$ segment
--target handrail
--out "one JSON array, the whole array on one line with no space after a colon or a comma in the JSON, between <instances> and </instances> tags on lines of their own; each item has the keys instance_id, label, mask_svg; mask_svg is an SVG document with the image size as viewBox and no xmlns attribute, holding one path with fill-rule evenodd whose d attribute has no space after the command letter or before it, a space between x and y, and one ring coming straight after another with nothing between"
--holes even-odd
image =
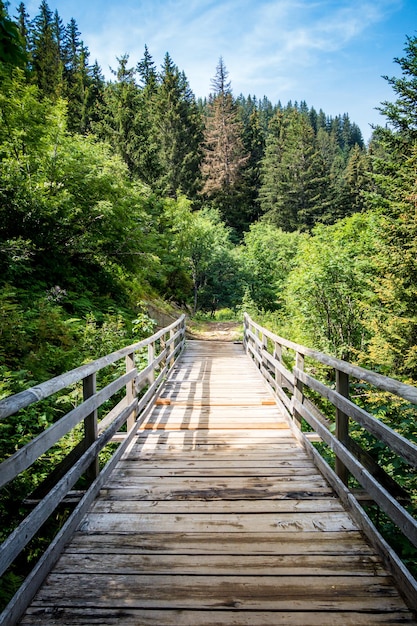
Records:
<instances>
[{"instance_id":1,"label":"handrail","mask_svg":"<svg viewBox=\"0 0 417 626\"><path fill-rule=\"evenodd\" d=\"M390 476L375 461L350 435L350 420L354 421L387 446L413 468L417 468L417 445L383 423L354 402L349 396L350 379L365 381L380 390L389 392L413 404L417 404L417 388L400 382L282 338L259 325L244 313L244 347L266 380L288 418L295 435L306 448L322 472L329 481L383 556L394 573L401 581L402 590L411 608L417 609L417 582L375 528L356 498L357 493L349 487L349 475L353 476L365 491L365 497L376 504L391 520L411 543L417 547L417 521L403 505L410 495ZM336 382L335 390L314 377L314 370L306 372L305 357L334 369ZM330 402L335 410L335 433L331 431L329 420L306 394L308 388ZM311 442L313 432L335 455L334 471ZM283 348L292 351L294 358L294 365L290 371L285 364L283 357ZM303 419L308 424L312 433L302 433Z\"/></svg>"},{"instance_id":2,"label":"handrail","mask_svg":"<svg viewBox=\"0 0 417 626\"><path fill-rule=\"evenodd\" d=\"M91 483L84 496L0 616L0 624L9 626L18 621L45 577L56 561L64 545L72 534L92 501L98 493L106 478L133 438L152 406L163 382L178 358L185 344L185 314L177 320L145 339L0 401L0 419L4 420L23 409L53 395L74 384L83 382L83 401L52 425L0 464L0 489L26 470L65 435L79 424L84 422L84 437L32 495L35 507L4 541L0 547L0 576L6 571L68 494L82 475ZM100 390L96 390L96 377L99 372L125 358L125 372ZM98 454L116 436L120 446L100 472L98 461ZM118 401L99 421L97 410L123 388L125 390L123 399ZM138 362L140 355L147 349L147 364L141 367ZM126 424L126 432L119 432Z\"/></svg>"}]
</instances>

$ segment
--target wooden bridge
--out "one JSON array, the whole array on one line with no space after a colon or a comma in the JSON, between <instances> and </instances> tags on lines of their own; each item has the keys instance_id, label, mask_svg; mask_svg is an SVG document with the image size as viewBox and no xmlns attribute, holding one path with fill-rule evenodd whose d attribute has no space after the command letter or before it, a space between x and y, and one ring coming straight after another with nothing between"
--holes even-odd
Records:
<instances>
[{"instance_id":1,"label":"wooden bridge","mask_svg":"<svg viewBox=\"0 0 417 626\"><path fill-rule=\"evenodd\" d=\"M184 319L148 339L0 403L3 418L77 381L83 379L84 401L43 435L1 464L2 484L6 484L81 419L85 422L85 438L70 462L57 469L47 491L30 513L3 545L0 557L2 572L6 570L60 500L66 499L81 475L87 471L91 484L52 543L2 614L0 624L85 625L101 624L177 626L355 624L416 624L417 583L369 520L348 482L352 473L362 484L361 496L378 503L414 545L417 541L417 523L399 501L392 483L352 446L349 436L349 418L360 422L416 468L417 448L348 400L347 376L355 376L417 403L417 390L276 337L246 317L244 344L188 341L184 352ZM308 385L335 404L337 435L305 392ZM336 390L325 386L308 373L306 358L318 360L336 371ZM97 392L96 373L125 357L127 371ZM310 442L319 437L337 453L335 472L327 465ZM121 444L101 472L95 460L100 449L112 440ZM98 418L96 409L124 386L125 396ZM304 434L298 427L302 417L315 432ZM297 365L291 372L286 364L291 349ZM148 362L140 369L138 361L145 348ZM127 421L126 433L119 431Z\"/></svg>"}]
</instances>

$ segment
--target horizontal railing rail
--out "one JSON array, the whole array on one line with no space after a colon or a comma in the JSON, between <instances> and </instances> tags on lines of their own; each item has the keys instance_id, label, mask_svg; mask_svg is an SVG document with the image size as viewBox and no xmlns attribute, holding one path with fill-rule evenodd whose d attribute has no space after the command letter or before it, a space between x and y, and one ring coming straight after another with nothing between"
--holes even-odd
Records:
<instances>
[{"instance_id":1,"label":"horizontal railing rail","mask_svg":"<svg viewBox=\"0 0 417 626\"><path fill-rule=\"evenodd\" d=\"M417 388L287 340L262 327L245 314L244 319L244 343L245 349L268 383L289 419L295 434L308 450L316 463L349 508L400 581L400 586L411 608L417 609L417 582L375 527L359 502L375 503L400 530L410 543L417 547L417 519L405 508L410 502L410 495L351 435L351 423L366 431L409 466L411 473L417 468L417 445L391 428L353 401L350 395L350 387L355 381L366 382L374 388L391 394L417 405ZM312 443L315 439L327 445L327 449L335 455L334 468L327 462ZM322 365L332 369L334 383L330 386L313 375ZM326 401L333 407L333 417L323 413L316 400L317 396ZM359 493L351 477L361 486L363 492ZM310 365L306 367L306 356Z\"/></svg>"},{"instance_id":2,"label":"horizontal railing rail","mask_svg":"<svg viewBox=\"0 0 417 626\"><path fill-rule=\"evenodd\" d=\"M97 495L105 480L135 435L150 409L168 373L175 363L185 344L185 315L175 322L143 340L0 401L0 420L5 421L11 416L76 384L82 385L82 401L57 421L3 461L0 465L0 488L5 487L27 470L66 435L82 424L83 434L81 439L45 480L26 500L33 508L7 537L0 547L0 576L4 574L71 491L82 476L89 486L79 502L17 592L0 616L0 624L9 625L16 624L47 574L53 566L65 544L74 531L88 507ZM123 373L97 391L97 375L104 372L111 365L120 363L121 359L125 360ZM100 471L98 454L111 442L119 442L117 449ZM98 410L111 399L116 403L98 418ZM123 399L118 398L123 389Z\"/></svg>"}]
</instances>

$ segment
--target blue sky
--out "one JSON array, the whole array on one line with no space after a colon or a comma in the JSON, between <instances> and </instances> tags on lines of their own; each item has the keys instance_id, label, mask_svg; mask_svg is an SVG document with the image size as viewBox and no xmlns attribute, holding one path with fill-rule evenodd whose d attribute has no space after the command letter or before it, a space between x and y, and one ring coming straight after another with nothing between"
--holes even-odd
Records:
<instances>
[{"instance_id":1,"label":"blue sky","mask_svg":"<svg viewBox=\"0 0 417 626\"><path fill-rule=\"evenodd\" d=\"M97 59L106 77L110 78L109 66L117 67L116 57L128 52L132 67L142 58L145 43L159 68L167 51L180 70L184 71L196 96L208 96L219 58L223 56L234 94L267 96L273 103L306 100L307 104L332 116L347 112L351 120L359 125L366 141L371 134L370 125L385 122L375 109L383 100L393 101L396 97L382 75L398 76L401 70L393 61L394 57L402 56L407 37L417 35L417 0L83 0L48 0L48 6L59 13L65 24L73 17L90 52L90 61ZM31 19L37 14L40 0L27 0L25 4ZM12 1L8 11L14 16L19 2Z\"/></svg>"}]
</instances>

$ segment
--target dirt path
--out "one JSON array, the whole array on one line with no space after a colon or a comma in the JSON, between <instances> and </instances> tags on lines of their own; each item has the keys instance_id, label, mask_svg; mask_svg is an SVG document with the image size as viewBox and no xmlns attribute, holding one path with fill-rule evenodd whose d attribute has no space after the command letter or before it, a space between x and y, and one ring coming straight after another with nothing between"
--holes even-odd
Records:
<instances>
[{"instance_id":1,"label":"dirt path","mask_svg":"<svg viewBox=\"0 0 417 626\"><path fill-rule=\"evenodd\" d=\"M195 339L211 341L238 341L242 339L242 323L236 322L216 322L207 321L196 323L192 322L189 324L187 336L191 339Z\"/></svg>"}]
</instances>

